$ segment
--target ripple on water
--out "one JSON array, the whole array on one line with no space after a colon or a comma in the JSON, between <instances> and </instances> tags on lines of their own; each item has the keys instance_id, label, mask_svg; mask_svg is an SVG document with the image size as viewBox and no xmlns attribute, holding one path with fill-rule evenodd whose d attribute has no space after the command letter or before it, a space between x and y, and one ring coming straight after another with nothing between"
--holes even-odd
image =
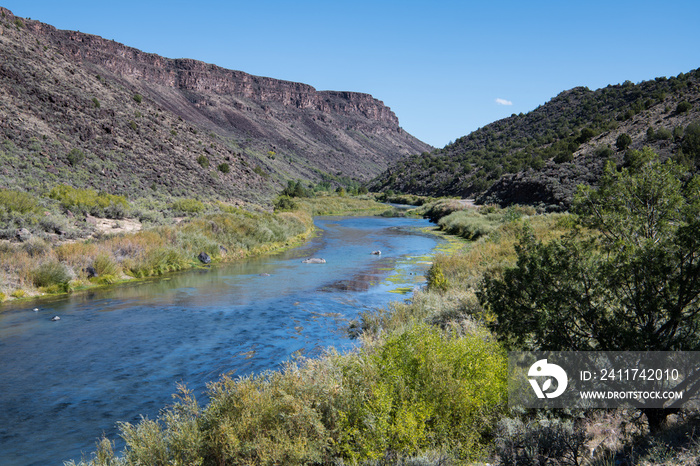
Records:
<instances>
[{"instance_id":1,"label":"ripple on water","mask_svg":"<svg viewBox=\"0 0 700 466\"><path fill-rule=\"evenodd\" d=\"M318 356L331 344L344 351L356 344L345 337L347 322L368 309L384 306L396 298L391 289L414 286L413 278L402 283L386 281L395 268L414 273L405 277L421 277L426 266L407 260L408 256L425 256L436 246L437 240L414 229L428 225L426 221L411 219L359 218L316 219L321 233L299 249L249 261L169 276L169 280L157 280L83 293L39 303L24 304L21 309L3 305L0 320L0 424L0 464L7 466L35 464L58 464L70 458L79 459L82 451L91 451L102 432L117 440L116 421L137 422L142 414L154 418L162 407L171 404L177 383L185 383L205 402L206 383L224 374L243 375L277 368L293 355ZM301 264L300 259L311 256L325 258L328 262L319 268ZM382 250L382 256L370 255L371 250ZM55 315L62 317L60 322L49 321Z\"/></svg>"}]
</instances>

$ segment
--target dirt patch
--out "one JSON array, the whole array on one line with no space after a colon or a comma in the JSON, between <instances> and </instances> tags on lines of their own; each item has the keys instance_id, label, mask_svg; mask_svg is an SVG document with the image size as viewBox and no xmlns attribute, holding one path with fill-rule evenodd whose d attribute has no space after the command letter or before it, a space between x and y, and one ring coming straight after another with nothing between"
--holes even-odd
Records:
<instances>
[{"instance_id":1,"label":"dirt patch","mask_svg":"<svg viewBox=\"0 0 700 466\"><path fill-rule=\"evenodd\" d=\"M87 224L93 226L97 235L104 234L131 233L139 231L142 229L142 224L136 219L121 219L119 220L95 217L88 215L86 219Z\"/></svg>"}]
</instances>

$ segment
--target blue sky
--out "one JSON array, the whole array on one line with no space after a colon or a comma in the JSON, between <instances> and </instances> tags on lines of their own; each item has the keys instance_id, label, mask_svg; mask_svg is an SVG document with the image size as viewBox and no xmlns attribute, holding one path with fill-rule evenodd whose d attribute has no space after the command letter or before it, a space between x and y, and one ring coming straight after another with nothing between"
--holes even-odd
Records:
<instances>
[{"instance_id":1,"label":"blue sky","mask_svg":"<svg viewBox=\"0 0 700 466\"><path fill-rule=\"evenodd\" d=\"M0 4L20 16L35 19L58 27L94 34L171 58L192 58L253 74L306 83L320 90L344 90L370 93L393 109L405 130L437 148L497 119L536 108L562 91L579 85L595 89L629 80L636 82L662 76L672 76L700 67L700 0L634 1L431 1L323 1L315 0L279 1L154 1L0 0Z\"/></svg>"}]
</instances>

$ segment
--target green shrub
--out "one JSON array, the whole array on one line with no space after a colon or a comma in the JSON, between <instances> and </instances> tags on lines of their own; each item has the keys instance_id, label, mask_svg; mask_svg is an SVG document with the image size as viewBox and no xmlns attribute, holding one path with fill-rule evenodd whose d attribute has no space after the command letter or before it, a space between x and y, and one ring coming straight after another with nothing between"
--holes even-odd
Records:
<instances>
[{"instance_id":1,"label":"green shrub","mask_svg":"<svg viewBox=\"0 0 700 466\"><path fill-rule=\"evenodd\" d=\"M228 163L222 163L217 166L217 168L218 170L223 173L226 174L230 172L230 167Z\"/></svg>"},{"instance_id":2,"label":"green shrub","mask_svg":"<svg viewBox=\"0 0 700 466\"><path fill-rule=\"evenodd\" d=\"M612 156L614 153L612 149L609 145L603 145L596 147L596 148L594 152L594 157L602 159L606 159Z\"/></svg>"},{"instance_id":3,"label":"green shrub","mask_svg":"<svg viewBox=\"0 0 700 466\"><path fill-rule=\"evenodd\" d=\"M449 283L443 272L443 271L439 263L435 262L431 266L427 273L427 281L428 289L431 290L435 289L438 290L445 291L449 288Z\"/></svg>"},{"instance_id":4,"label":"green shrub","mask_svg":"<svg viewBox=\"0 0 700 466\"><path fill-rule=\"evenodd\" d=\"M440 219L437 224L448 233L463 237L469 240L474 240L487 235L494 231L498 224L498 221L494 221L481 214L477 213L472 210L463 210L454 212ZM499 217L503 217L499 213Z\"/></svg>"},{"instance_id":5,"label":"green shrub","mask_svg":"<svg viewBox=\"0 0 700 466\"><path fill-rule=\"evenodd\" d=\"M627 149L630 145L632 141L631 137L627 134L623 133L618 136L618 137L616 141L616 147L618 151L623 151Z\"/></svg>"},{"instance_id":6,"label":"green shrub","mask_svg":"<svg viewBox=\"0 0 700 466\"><path fill-rule=\"evenodd\" d=\"M191 261L184 255L184 251L174 247L162 247L148 252L141 260L130 267L129 271L134 277L139 278L161 275L166 273L181 270Z\"/></svg>"},{"instance_id":7,"label":"green shrub","mask_svg":"<svg viewBox=\"0 0 700 466\"><path fill-rule=\"evenodd\" d=\"M269 178L270 174L264 171L260 166L257 166L253 169L254 173L255 173L264 178L267 179Z\"/></svg>"},{"instance_id":8,"label":"green shrub","mask_svg":"<svg viewBox=\"0 0 700 466\"><path fill-rule=\"evenodd\" d=\"M280 193L281 196L294 197L310 197L311 194L307 188L305 188L300 180L296 181L288 180L288 184L286 188Z\"/></svg>"},{"instance_id":9,"label":"green shrub","mask_svg":"<svg viewBox=\"0 0 700 466\"><path fill-rule=\"evenodd\" d=\"M38 210L37 199L28 193L6 189L0 189L0 214L3 210L6 212L16 212L22 214L33 212Z\"/></svg>"},{"instance_id":10,"label":"green shrub","mask_svg":"<svg viewBox=\"0 0 700 466\"><path fill-rule=\"evenodd\" d=\"M99 100L97 98L93 97L92 101L95 108L100 108L101 106Z\"/></svg>"},{"instance_id":11,"label":"green shrub","mask_svg":"<svg viewBox=\"0 0 700 466\"><path fill-rule=\"evenodd\" d=\"M76 148L73 148L67 155L66 157L71 166L75 166L81 163L85 158L85 154L80 150Z\"/></svg>"},{"instance_id":12,"label":"green shrub","mask_svg":"<svg viewBox=\"0 0 700 466\"><path fill-rule=\"evenodd\" d=\"M420 323L404 333L391 335L377 349L364 351L358 358L348 359L343 370L343 386L352 387L340 415L340 428L337 449L352 463L378 459L387 454L412 454L425 449L458 449L462 458L475 459L484 454L484 445L494 423L503 408L506 391L506 363L503 351L496 343L474 335L460 337Z\"/></svg>"},{"instance_id":13,"label":"green shrub","mask_svg":"<svg viewBox=\"0 0 700 466\"><path fill-rule=\"evenodd\" d=\"M685 130L681 146L684 153L692 157L700 158L700 122L696 121L688 125Z\"/></svg>"},{"instance_id":14,"label":"green shrub","mask_svg":"<svg viewBox=\"0 0 700 466\"><path fill-rule=\"evenodd\" d=\"M281 212L297 210L300 206L288 196L279 196L274 203L274 207L275 211L281 211Z\"/></svg>"},{"instance_id":15,"label":"green shrub","mask_svg":"<svg viewBox=\"0 0 700 466\"><path fill-rule=\"evenodd\" d=\"M673 130L673 138L675 142L678 142L682 140L683 136L684 130L682 126L676 126Z\"/></svg>"},{"instance_id":16,"label":"green shrub","mask_svg":"<svg viewBox=\"0 0 700 466\"><path fill-rule=\"evenodd\" d=\"M140 104L141 103L143 99L142 95L139 94L135 94L133 97L134 101L135 101Z\"/></svg>"},{"instance_id":17,"label":"green shrub","mask_svg":"<svg viewBox=\"0 0 700 466\"><path fill-rule=\"evenodd\" d=\"M198 200L189 198L175 200L170 206L171 210L179 213L192 214L204 212L206 208L205 204Z\"/></svg>"},{"instance_id":18,"label":"green shrub","mask_svg":"<svg viewBox=\"0 0 700 466\"><path fill-rule=\"evenodd\" d=\"M99 254L94 260L92 265L97 273L98 277L111 276L118 276L121 270L119 266L109 255L105 254Z\"/></svg>"},{"instance_id":19,"label":"green shrub","mask_svg":"<svg viewBox=\"0 0 700 466\"><path fill-rule=\"evenodd\" d=\"M555 155L553 159L555 163L565 163L573 161L573 153L569 151L562 151Z\"/></svg>"},{"instance_id":20,"label":"green shrub","mask_svg":"<svg viewBox=\"0 0 700 466\"><path fill-rule=\"evenodd\" d=\"M123 196L110 194L102 192L98 193L91 189L79 189L63 184L55 187L49 192L49 197L58 201L63 208L99 216L109 214L114 218L118 218L129 208L129 204Z\"/></svg>"},{"instance_id":21,"label":"green shrub","mask_svg":"<svg viewBox=\"0 0 700 466\"><path fill-rule=\"evenodd\" d=\"M203 154L199 156L198 155L197 162L201 167L205 168L209 167L210 164L209 159Z\"/></svg>"},{"instance_id":22,"label":"green shrub","mask_svg":"<svg viewBox=\"0 0 700 466\"><path fill-rule=\"evenodd\" d=\"M679 102L676 108L676 113L683 113L687 112L692 108L692 104L686 101Z\"/></svg>"},{"instance_id":23,"label":"green shrub","mask_svg":"<svg viewBox=\"0 0 700 466\"><path fill-rule=\"evenodd\" d=\"M49 287L55 285L66 288L71 278L71 276L66 267L62 264L56 261L48 261L41 264L33 270L32 275L33 284L37 287Z\"/></svg>"},{"instance_id":24,"label":"green shrub","mask_svg":"<svg viewBox=\"0 0 700 466\"><path fill-rule=\"evenodd\" d=\"M663 127L658 129L655 133L654 138L656 140L668 140L672 139L673 135L671 131L667 128Z\"/></svg>"}]
</instances>

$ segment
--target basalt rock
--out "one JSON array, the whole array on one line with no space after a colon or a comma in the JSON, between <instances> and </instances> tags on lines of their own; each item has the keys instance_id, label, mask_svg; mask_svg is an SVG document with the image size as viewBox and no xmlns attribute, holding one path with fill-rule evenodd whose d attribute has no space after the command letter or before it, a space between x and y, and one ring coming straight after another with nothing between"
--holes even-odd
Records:
<instances>
[{"instance_id":1,"label":"basalt rock","mask_svg":"<svg viewBox=\"0 0 700 466\"><path fill-rule=\"evenodd\" d=\"M208 196L232 202L271 198L288 179L320 180L329 174L367 180L406 155L432 149L403 130L391 109L369 94L339 91L320 91L306 84L256 76L191 59L171 59L148 53L103 38L74 31L63 31L37 21L17 18L10 11L0 7L0 56L0 88L9 96L0 107L0 138L13 144L6 152L14 159L5 164L6 176L33 186L44 179L36 170L45 170L61 179L71 179L80 186L130 196L160 190L193 197ZM85 161L68 160L66 153L75 148L85 154ZM74 176L76 171L85 171L88 165L101 167L96 173L83 177ZM226 170L214 169L226 163Z\"/></svg>"},{"instance_id":2,"label":"basalt rock","mask_svg":"<svg viewBox=\"0 0 700 466\"><path fill-rule=\"evenodd\" d=\"M326 262L326 260L322 258L308 258L304 260L303 259L302 263L309 264L325 264Z\"/></svg>"}]
</instances>

